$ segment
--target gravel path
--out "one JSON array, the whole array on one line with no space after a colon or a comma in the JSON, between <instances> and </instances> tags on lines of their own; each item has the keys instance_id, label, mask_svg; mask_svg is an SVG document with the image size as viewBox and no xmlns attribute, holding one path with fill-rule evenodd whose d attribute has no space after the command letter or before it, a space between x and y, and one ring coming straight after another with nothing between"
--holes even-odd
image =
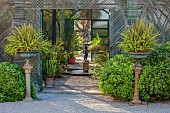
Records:
<instances>
[{"instance_id":1,"label":"gravel path","mask_svg":"<svg viewBox=\"0 0 170 113\"><path fill-rule=\"evenodd\" d=\"M101 95L80 94L47 94L39 93L38 95L38 99L28 103L29 102L14 102L0 103L0 113L170 113L170 102L162 103L149 103L147 107L147 105L139 106L130 106L125 102L118 102L113 100L109 97Z\"/></svg>"},{"instance_id":2,"label":"gravel path","mask_svg":"<svg viewBox=\"0 0 170 113\"><path fill-rule=\"evenodd\" d=\"M0 103L0 113L170 113L170 101L169 101L165 103L149 103L148 105L136 106L131 106L126 102L119 102L114 100L110 97L105 95L97 95L98 93L94 94L90 93L91 94L84 93L85 90L92 90L99 91L98 86L98 80L93 79L88 76L80 76L64 75L60 78L55 79L53 88L44 88L45 93L38 93L37 95L37 99L31 102L23 102L25 101L17 102L12 102ZM69 92L73 90L80 91L80 93L75 92L69 93ZM68 90L68 92L62 92L65 91Z\"/></svg>"},{"instance_id":3,"label":"gravel path","mask_svg":"<svg viewBox=\"0 0 170 113\"><path fill-rule=\"evenodd\" d=\"M64 86L69 89L80 90L97 90L99 91L98 87L98 83L99 81L95 79L93 79L89 76L80 76L66 75L62 75L62 78L56 78L54 81L54 88L59 89Z\"/></svg>"}]
</instances>

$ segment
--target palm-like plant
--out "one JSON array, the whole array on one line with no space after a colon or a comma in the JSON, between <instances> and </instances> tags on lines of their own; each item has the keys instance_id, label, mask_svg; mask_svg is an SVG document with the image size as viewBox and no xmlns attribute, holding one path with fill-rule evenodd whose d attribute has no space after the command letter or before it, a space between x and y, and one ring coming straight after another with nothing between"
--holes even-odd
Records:
<instances>
[{"instance_id":1,"label":"palm-like plant","mask_svg":"<svg viewBox=\"0 0 170 113\"><path fill-rule=\"evenodd\" d=\"M5 47L5 51L10 54L13 55L17 53L17 52L21 52L25 51L29 52L30 51L38 51L40 47L40 39L39 41L40 35L40 30L38 30L34 29L32 25L28 24L30 25L22 25L22 26L18 28L16 26L15 30L12 30L12 35L7 37L8 38L6 38L8 42L7 43Z\"/></svg>"},{"instance_id":2,"label":"palm-like plant","mask_svg":"<svg viewBox=\"0 0 170 113\"><path fill-rule=\"evenodd\" d=\"M43 73L45 78L53 78L55 76L56 72L57 65L56 64L56 60L52 58L48 59L43 63Z\"/></svg>"},{"instance_id":3,"label":"palm-like plant","mask_svg":"<svg viewBox=\"0 0 170 113\"><path fill-rule=\"evenodd\" d=\"M154 25L152 22L151 25L148 21L144 20L138 20L140 21L136 21L136 23L135 23L130 27L129 27L122 32L121 34L123 38L123 42L120 43L119 46L120 47L124 50L122 51L131 52L145 52L150 50L155 46L157 42L156 41L156 37L160 35L159 34L157 31L155 34L154 29Z\"/></svg>"}]
</instances>

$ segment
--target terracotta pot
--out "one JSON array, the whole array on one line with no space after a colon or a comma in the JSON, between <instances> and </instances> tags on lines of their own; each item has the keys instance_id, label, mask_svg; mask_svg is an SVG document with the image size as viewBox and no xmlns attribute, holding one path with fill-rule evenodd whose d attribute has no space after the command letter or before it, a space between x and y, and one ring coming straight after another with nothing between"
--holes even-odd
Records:
<instances>
[{"instance_id":1,"label":"terracotta pot","mask_svg":"<svg viewBox=\"0 0 170 113\"><path fill-rule=\"evenodd\" d=\"M69 63L71 64L75 64L75 62L76 58L74 57L70 58L69 59Z\"/></svg>"},{"instance_id":2,"label":"terracotta pot","mask_svg":"<svg viewBox=\"0 0 170 113\"><path fill-rule=\"evenodd\" d=\"M48 87L49 88L53 86L53 78L45 78L45 87Z\"/></svg>"}]
</instances>

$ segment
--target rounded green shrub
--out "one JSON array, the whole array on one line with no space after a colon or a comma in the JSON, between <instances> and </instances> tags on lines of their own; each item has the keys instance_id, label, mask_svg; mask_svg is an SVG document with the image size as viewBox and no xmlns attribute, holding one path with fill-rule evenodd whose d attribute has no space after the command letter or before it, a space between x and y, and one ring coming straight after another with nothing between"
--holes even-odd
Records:
<instances>
[{"instance_id":1,"label":"rounded green shrub","mask_svg":"<svg viewBox=\"0 0 170 113\"><path fill-rule=\"evenodd\" d=\"M165 44L158 45L146 59L142 62L144 66L143 65L143 70L141 76L140 74L139 83L138 89L140 90L140 98L143 100L149 101L160 100L166 100L170 99L170 43L163 43Z\"/></svg>"},{"instance_id":2,"label":"rounded green shrub","mask_svg":"<svg viewBox=\"0 0 170 113\"><path fill-rule=\"evenodd\" d=\"M0 62L0 102L7 102L20 101L24 99L26 92L25 94L26 90L26 85L24 69L15 64L11 64L6 62L2 62L1 64ZM31 94L32 98L35 98L36 96L36 92L33 84L31 81Z\"/></svg>"},{"instance_id":3,"label":"rounded green shrub","mask_svg":"<svg viewBox=\"0 0 170 113\"><path fill-rule=\"evenodd\" d=\"M127 100L131 100L133 96L134 79L133 72L133 64L134 60L129 57L128 56L124 54L119 54L121 55L117 55L109 60L105 65L104 68L101 69L99 77L100 83L99 81L99 86L100 90L104 93L110 94L113 97L118 99Z\"/></svg>"}]
</instances>

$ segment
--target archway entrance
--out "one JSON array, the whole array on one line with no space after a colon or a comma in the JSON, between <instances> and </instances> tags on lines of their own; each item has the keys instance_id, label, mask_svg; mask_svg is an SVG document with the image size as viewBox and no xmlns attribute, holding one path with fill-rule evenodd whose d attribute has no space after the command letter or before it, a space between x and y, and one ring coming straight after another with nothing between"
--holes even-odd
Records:
<instances>
[{"instance_id":1,"label":"archway entrance","mask_svg":"<svg viewBox=\"0 0 170 113\"><path fill-rule=\"evenodd\" d=\"M98 36L103 42L107 42L105 43L105 47L106 45L108 50L109 46L109 42L108 44L109 36L109 9L87 9L85 10L78 10L74 12L73 13L69 18L65 19L65 40L66 44L68 42L74 41L69 37L72 37L72 34L76 33L77 34L83 39L82 42L78 42L81 43L83 43L80 48L79 50L81 50L86 46L88 47L93 39L97 37ZM93 57L93 53L90 52L90 55L88 55L88 60L92 61Z\"/></svg>"},{"instance_id":2,"label":"archway entrance","mask_svg":"<svg viewBox=\"0 0 170 113\"><path fill-rule=\"evenodd\" d=\"M27 17L27 22L30 23L36 27L40 27L42 31L44 26L43 24L44 18L43 19L44 11L47 10L52 10L52 13L56 13L56 10L58 10L60 15L58 16L60 17L58 21L61 23L58 26L55 21L55 23L53 26L52 36L50 38L52 37L52 41L53 41L57 40L54 34L58 34L60 38L64 39L65 42L69 42L69 40L71 36L74 31L79 30L79 34L81 34L81 28L79 25L80 29L76 26L76 22L77 24L86 23L86 25L90 25L88 32L90 31L91 32L87 34L89 35L84 35L84 40L86 40L88 36L88 40L92 40L98 34L102 39L103 40L108 40L108 45L107 43L109 53L110 55L108 56L112 57L112 56L120 51L117 46L116 42L121 41L120 34L119 34L124 28L127 24L127 23L124 12L123 11L120 4L116 1L104 1L89 1L87 0L86 2L82 1L78 1L76 0L64 2L62 3L56 0L52 1L44 1L40 0L36 2L35 2L29 10L28 19ZM75 14L71 17L66 19L64 14L63 16L65 10L70 10L74 12L77 11L83 12L84 11L88 11L89 17L77 18L75 18ZM39 77L35 77L38 84L42 87L42 56L40 53L40 55L35 62L40 63L39 68L40 69L37 69ZM53 14L53 23L55 19L56 21L56 18ZM95 15L95 11L99 13L99 15ZM82 28L83 32L86 30ZM59 31L56 30L59 29ZM77 22L80 21L82 22ZM93 52L92 55L93 57Z\"/></svg>"}]
</instances>

